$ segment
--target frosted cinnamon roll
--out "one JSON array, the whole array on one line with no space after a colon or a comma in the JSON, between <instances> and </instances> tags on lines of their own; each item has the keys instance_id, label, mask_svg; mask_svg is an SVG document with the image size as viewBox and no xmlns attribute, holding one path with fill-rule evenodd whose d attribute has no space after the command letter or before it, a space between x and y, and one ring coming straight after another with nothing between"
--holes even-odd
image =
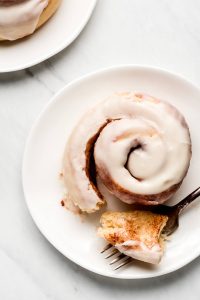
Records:
<instances>
[{"instance_id":1,"label":"frosted cinnamon roll","mask_svg":"<svg viewBox=\"0 0 200 300\"><path fill-rule=\"evenodd\" d=\"M57 9L61 1L62 0L0 0L0 40L8 40L13 41L24 37L31 34L38 28L46 22L54 13Z\"/></svg>"},{"instance_id":2,"label":"frosted cinnamon roll","mask_svg":"<svg viewBox=\"0 0 200 300\"><path fill-rule=\"evenodd\" d=\"M122 201L129 204L136 203L148 205L154 205L162 203L169 199L179 188L187 172L189 166L191 155L191 143L189 130L186 122L184 118L178 110L170 104L145 94L137 93L123 93L113 95L101 103L97 105L84 115L72 133L67 144L64 156L64 168L63 173L66 186L71 200L83 211L92 212L97 210L106 202L98 188L97 181L97 175L110 192Z\"/></svg>"}]
</instances>

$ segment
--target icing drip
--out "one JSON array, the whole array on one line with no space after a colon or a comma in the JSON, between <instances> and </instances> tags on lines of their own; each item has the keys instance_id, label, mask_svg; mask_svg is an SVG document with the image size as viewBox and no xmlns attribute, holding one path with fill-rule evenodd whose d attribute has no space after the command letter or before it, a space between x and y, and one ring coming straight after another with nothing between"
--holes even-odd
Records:
<instances>
[{"instance_id":1,"label":"icing drip","mask_svg":"<svg viewBox=\"0 0 200 300\"><path fill-rule=\"evenodd\" d=\"M122 253L135 259L143 261L148 263L157 264L159 263L163 255L163 250L160 246L159 244L155 244L152 248L148 248L143 242L131 240L129 240L121 244L116 244L115 247Z\"/></svg>"}]
</instances>

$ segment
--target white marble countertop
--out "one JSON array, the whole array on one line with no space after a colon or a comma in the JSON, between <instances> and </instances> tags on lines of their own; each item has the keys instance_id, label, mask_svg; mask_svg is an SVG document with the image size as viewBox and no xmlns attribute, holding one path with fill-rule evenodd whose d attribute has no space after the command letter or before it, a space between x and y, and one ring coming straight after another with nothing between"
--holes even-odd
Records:
<instances>
[{"instance_id":1,"label":"white marble countertop","mask_svg":"<svg viewBox=\"0 0 200 300\"><path fill-rule=\"evenodd\" d=\"M58 300L71 299L105 299L175 299L173 298L199 300L200 294L199 280L200 262L199 258L184 268L172 274L155 279L135 281L121 281L104 278L86 271L69 261L50 245L48 241L43 237L33 222L27 209L24 199L21 181L21 167L24 145L31 127L39 113L57 91L72 80L94 70L117 64L146 64L161 67L181 74L200 86L200 20L199 16L200 6L199 0L139 0L99 0L98 4L90 21L83 32L72 45L56 56L41 64L26 70L9 74L0 74L0 135L1 139L0 156L0 184L1 190L0 213L0 300L39 300L54 299Z\"/></svg>"}]
</instances>

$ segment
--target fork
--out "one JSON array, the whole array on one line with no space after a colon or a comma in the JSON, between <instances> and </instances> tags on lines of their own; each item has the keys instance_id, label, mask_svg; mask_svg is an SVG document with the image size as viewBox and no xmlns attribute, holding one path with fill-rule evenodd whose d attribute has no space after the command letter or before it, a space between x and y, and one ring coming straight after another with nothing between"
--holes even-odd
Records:
<instances>
[{"instance_id":1,"label":"fork","mask_svg":"<svg viewBox=\"0 0 200 300\"><path fill-rule=\"evenodd\" d=\"M160 205L154 206L150 208L146 206L140 206L141 211L142 210L149 210L155 213L164 215L168 216L168 220L165 226L161 232L167 236L171 235L177 229L179 225L179 216L182 211L190 204L196 199L200 196L200 187L199 187L182 200L176 204L172 206ZM112 265L118 262L120 262L120 264L115 267L114 270L117 270L133 261L133 258L130 257L118 251L113 245L109 244L108 243L102 251L101 250L101 255L109 250L111 250L108 255L104 258L107 259L114 256L114 255L119 254L108 264Z\"/></svg>"}]
</instances>

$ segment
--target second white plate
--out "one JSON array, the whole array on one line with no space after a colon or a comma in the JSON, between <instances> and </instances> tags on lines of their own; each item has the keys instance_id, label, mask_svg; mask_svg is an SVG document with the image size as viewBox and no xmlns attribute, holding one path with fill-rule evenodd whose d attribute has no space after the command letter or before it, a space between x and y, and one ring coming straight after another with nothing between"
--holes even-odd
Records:
<instances>
[{"instance_id":1,"label":"second white plate","mask_svg":"<svg viewBox=\"0 0 200 300\"><path fill-rule=\"evenodd\" d=\"M180 218L180 226L167 244L166 252L161 263L157 267L137 262L118 272L112 270L99 252L104 243L96 234L96 228L99 223L100 213L92 214L83 219L65 210L60 204L63 194L63 190L59 175L62 165L63 152L68 137L72 129L82 114L86 110L96 102L103 99L114 92L118 92L135 90L147 93L170 102L182 112L189 124L193 146L193 154L190 168L181 188L175 197L174 201L178 201L200 185L199 179L200 161L199 157L200 149L199 127L200 95L200 90L183 78L161 70L145 67L125 66L104 70L82 78L70 84L57 94L41 115L32 130L26 146L23 167L23 184L26 200L31 214L37 225L46 238L62 253L74 262L87 269L102 275L126 279L154 277L176 270L191 261L200 254L200 201L196 201Z\"/></svg>"},{"instance_id":2,"label":"second white plate","mask_svg":"<svg viewBox=\"0 0 200 300\"><path fill-rule=\"evenodd\" d=\"M58 53L70 44L78 35L84 27L89 19L97 1L95 0L63 0L58 10L52 18L38 30L35 33L28 37L14 42L0 42L0 73L21 70L39 63Z\"/></svg>"}]
</instances>

